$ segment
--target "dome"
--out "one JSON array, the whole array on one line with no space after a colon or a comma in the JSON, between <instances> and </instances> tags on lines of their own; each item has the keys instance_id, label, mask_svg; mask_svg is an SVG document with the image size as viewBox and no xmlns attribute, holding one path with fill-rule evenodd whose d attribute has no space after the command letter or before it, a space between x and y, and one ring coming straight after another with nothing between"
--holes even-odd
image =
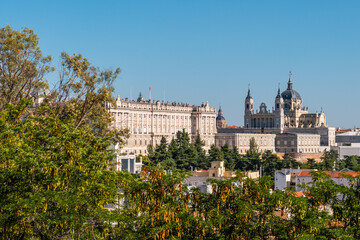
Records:
<instances>
[{"instance_id":1,"label":"dome","mask_svg":"<svg viewBox=\"0 0 360 240\"><path fill-rule=\"evenodd\" d=\"M285 100L291 100L295 99L298 100L302 100L300 94L292 88L292 82L289 78L288 86L287 90L286 90L281 93L281 97Z\"/></svg>"},{"instance_id":2,"label":"dome","mask_svg":"<svg viewBox=\"0 0 360 240\"><path fill-rule=\"evenodd\" d=\"M226 119L222 116L218 115L216 118L216 121L224 120Z\"/></svg>"},{"instance_id":3,"label":"dome","mask_svg":"<svg viewBox=\"0 0 360 240\"><path fill-rule=\"evenodd\" d=\"M216 117L216 121L226 120L225 119L223 116L223 113L221 107L222 106L219 107L218 116Z\"/></svg>"},{"instance_id":4,"label":"dome","mask_svg":"<svg viewBox=\"0 0 360 240\"><path fill-rule=\"evenodd\" d=\"M285 90L284 93L283 91L281 95L284 100L289 100L294 99L301 100L301 98L300 94L296 91L291 89L292 90Z\"/></svg>"}]
</instances>

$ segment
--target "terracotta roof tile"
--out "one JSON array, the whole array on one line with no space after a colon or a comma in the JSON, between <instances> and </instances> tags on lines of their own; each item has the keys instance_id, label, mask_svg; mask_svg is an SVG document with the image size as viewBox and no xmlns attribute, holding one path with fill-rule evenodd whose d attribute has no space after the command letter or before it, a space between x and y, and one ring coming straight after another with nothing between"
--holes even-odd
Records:
<instances>
[{"instance_id":1,"label":"terracotta roof tile","mask_svg":"<svg viewBox=\"0 0 360 240\"><path fill-rule=\"evenodd\" d=\"M358 176L358 172L352 171L322 171L326 174L333 178L345 177L343 176L348 175L349 175L353 177L357 177ZM313 171L306 170L301 170L297 176L302 177L300 176L307 177L312 177L311 172Z\"/></svg>"}]
</instances>

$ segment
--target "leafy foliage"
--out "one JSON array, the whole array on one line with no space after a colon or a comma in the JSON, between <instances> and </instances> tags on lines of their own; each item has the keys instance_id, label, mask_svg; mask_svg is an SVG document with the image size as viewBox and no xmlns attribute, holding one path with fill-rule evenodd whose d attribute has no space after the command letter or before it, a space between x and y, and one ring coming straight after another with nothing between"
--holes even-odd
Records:
<instances>
[{"instance_id":1,"label":"leafy foliage","mask_svg":"<svg viewBox=\"0 0 360 240\"><path fill-rule=\"evenodd\" d=\"M37 45L38 43L38 37L32 30L25 28L21 31L12 30L10 25L0 29L0 110L4 110L7 103L16 105L23 99L30 99L36 91L48 88L48 84L44 77L47 73L55 70L50 64L52 58L49 56L43 57L41 50Z\"/></svg>"},{"instance_id":2,"label":"leafy foliage","mask_svg":"<svg viewBox=\"0 0 360 240\"><path fill-rule=\"evenodd\" d=\"M148 148L150 163L147 165L156 166L160 166L168 170L172 170L176 169L183 170L190 170L192 166L192 168L208 168L210 165L203 149L204 144L199 135L196 139L194 143L191 143L188 133L185 130L177 132L176 138L171 140L170 144L168 144L166 138L162 137L160 144L155 147L155 148L149 144Z\"/></svg>"},{"instance_id":3,"label":"leafy foliage","mask_svg":"<svg viewBox=\"0 0 360 240\"><path fill-rule=\"evenodd\" d=\"M106 219L107 211L102 207L106 204L110 203L117 197L119 188L118 173L107 170L114 156L107 149L110 144L110 138L97 138L89 127L74 128L73 124L65 124L53 114L45 118L35 116L23 117L27 110L29 102L25 100L20 102L18 107L8 106L8 110L1 112L0 119L0 190L1 194L0 203L0 234L11 239L30 238L34 236L44 239L65 238L69 236L76 238L90 236L93 227L98 226L95 235L103 235L102 229L106 226Z\"/></svg>"}]
</instances>

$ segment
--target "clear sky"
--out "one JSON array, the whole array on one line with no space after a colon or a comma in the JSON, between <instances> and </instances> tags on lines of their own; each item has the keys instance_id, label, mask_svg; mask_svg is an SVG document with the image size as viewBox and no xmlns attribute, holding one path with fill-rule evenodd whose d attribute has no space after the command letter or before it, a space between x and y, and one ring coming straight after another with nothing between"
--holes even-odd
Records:
<instances>
[{"instance_id":1,"label":"clear sky","mask_svg":"<svg viewBox=\"0 0 360 240\"><path fill-rule=\"evenodd\" d=\"M170 0L160 1L98 1L84 0L38 1L14 1L1 1L0 12L0 27L9 25L16 30L26 26L32 29L38 34L43 54L54 56L54 66L58 68L58 60L61 52L80 53L96 66L106 69L119 67L123 70L115 86L115 95L136 98L141 89L145 98L149 98L148 88L152 87L152 99L184 102L198 105L208 100L210 106L218 108L221 103L225 118L229 125L243 125L244 101L249 83L257 110L261 102L265 102L269 109L273 107L278 84L285 90L289 71L293 73L294 88L302 95L304 106L308 106L311 113L324 109L329 125L336 127L360 127L360 79L359 75L360 57L360 1L305 1L268 1L219 1L193 1L189 0L175 1ZM56 81L57 74L48 77L50 82Z\"/></svg>"}]
</instances>

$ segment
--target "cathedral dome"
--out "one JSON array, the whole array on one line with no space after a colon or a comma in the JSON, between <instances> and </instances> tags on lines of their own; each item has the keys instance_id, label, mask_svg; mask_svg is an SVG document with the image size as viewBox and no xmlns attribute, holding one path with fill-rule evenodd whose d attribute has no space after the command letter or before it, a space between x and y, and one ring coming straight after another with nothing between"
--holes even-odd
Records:
<instances>
[{"instance_id":1,"label":"cathedral dome","mask_svg":"<svg viewBox=\"0 0 360 240\"><path fill-rule=\"evenodd\" d=\"M216 117L216 121L225 120L224 116L223 118L223 113L221 107L221 105L218 112L218 116Z\"/></svg>"},{"instance_id":2,"label":"cathedral dome","mask_svg":"<svg viewBox=\"0 0 360 240\"><path fill-rule=\"evenodd\" d=\"M281 97L285 100L291 100L295 99L298 100L302 100L301 97L301 95L296 91L292 88L292 82L290 78L288 82L288 86L287 90L286 90L281 93Z\"/></svg>"},{"instance_id":3,"label":"cathedral dome","mask_svg":"<svg viewBox=\"0 0 360 240\"><path fill-rule=\"evenodd\" d=\"M216 118L217 121L221 120L225 120L226 119L222 116L219 116L219 114Z\"/></svg>"}]
</instances>

